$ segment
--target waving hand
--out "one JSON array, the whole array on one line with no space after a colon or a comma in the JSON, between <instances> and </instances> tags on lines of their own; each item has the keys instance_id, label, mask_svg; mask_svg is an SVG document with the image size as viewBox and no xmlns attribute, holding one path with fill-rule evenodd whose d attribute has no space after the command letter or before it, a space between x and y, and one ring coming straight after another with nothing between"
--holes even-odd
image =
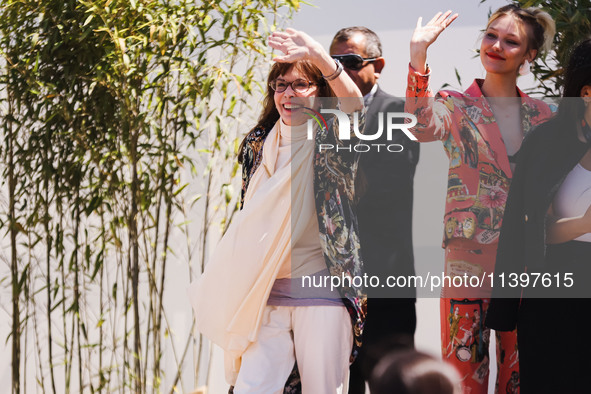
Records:
<instances>
[{"instance_id":1,"label":"waving hand","mask_svg":"<svg viewBox=\"0 0 591 394\"><path fill-rule=\"evenodd\" d=\"M451 15L453 11L449 10L444 13L438 12L426 25L422 26L422 17L418 18L417 24L412 36L410 45L411 59L411 66L421 73L426 73L426 57L427 49L437 38L458 16L458 14Z\"/></svg>"},{"instance_id":2,"label":"waving hand","mask_svg":"<svg viewBox=\"0 0 591 394\"><path fill-rule=\"evenodd\" d=\"M276 31L270 36L268 42L271 47L284 53L284 56L279 56L273 59L278 62L289 63L299 60L311 60L319 50L317 42L304 32L289 28L284 31Z\"/></svg>"}]
</instances>

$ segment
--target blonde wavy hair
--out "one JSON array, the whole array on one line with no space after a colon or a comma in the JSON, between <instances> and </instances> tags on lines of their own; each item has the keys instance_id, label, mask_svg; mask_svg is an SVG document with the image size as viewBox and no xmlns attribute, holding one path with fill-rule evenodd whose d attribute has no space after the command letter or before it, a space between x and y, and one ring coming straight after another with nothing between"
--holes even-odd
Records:
<instances>
[{"instance_id":1,"label":"blonde wavy hair","mask_svg":"<svg viewBox=\"0 0 591 394\"><path fill-rule=\"evenodd\" d=\"M528 50L535 49L538 55L541 53L545 55L552 49L553 42L556 31L555 23L551 16L546 12L539 8L533 7L524 8L511 4L500 8L492 14L487 23L487 29L492 22L505 15L512 16L521 22L523 26L530 26L530 33L526 34L528 38Z\"/></svg>"}]
</instances>

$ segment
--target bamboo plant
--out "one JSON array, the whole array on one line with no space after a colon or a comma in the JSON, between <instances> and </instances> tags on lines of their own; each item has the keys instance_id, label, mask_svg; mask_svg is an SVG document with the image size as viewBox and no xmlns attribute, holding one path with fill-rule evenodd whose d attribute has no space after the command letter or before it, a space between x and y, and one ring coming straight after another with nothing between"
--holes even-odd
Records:
<instances>
[{"instance_id":1,"label":"bamboo plant","mask_svg":"<svg viewBox=\"0 0 591 394\"><path fill-rule=\"evenodd\" d=\"M191 329L191 311L181 289L203 270L211 243L216 241L237 208L236 157L239 138L249 129L251 114L259 111L248 104L260 96L269 57L265 39L269 32L300 6L297 0L228 1L102 0L5 0L0 7L0 104L2 119L0 225L4 231L2 257L6 263L0 270L4 293L12 304L2 303L9 317L13 393L30 392L183 392L208 383L209 346ZM189 323L178 325L170 313L181 302Z\"/></svg>"}]
</instances>

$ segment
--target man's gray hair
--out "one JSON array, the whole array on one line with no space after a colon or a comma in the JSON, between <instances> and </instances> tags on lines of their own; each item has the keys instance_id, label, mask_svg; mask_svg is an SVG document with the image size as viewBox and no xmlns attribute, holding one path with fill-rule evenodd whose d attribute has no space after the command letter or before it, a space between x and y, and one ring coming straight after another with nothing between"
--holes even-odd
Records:
<instances>
[{"instance_id":1,"label":"man's gray hair","mask_svg":"<svg viewBox=\"0 0 591 394\"><path fill-rule=\"evenodd\" d=\"M341 29L337 32L333 39L331 43L331 48L337 43L345 42L356 34L362 34L365 38L365 50L366 56L373 58L382 57L382 49L380 40L376 33L369 29L365 27L361 26L354 26Z\"/></svg>"}]
</instances>

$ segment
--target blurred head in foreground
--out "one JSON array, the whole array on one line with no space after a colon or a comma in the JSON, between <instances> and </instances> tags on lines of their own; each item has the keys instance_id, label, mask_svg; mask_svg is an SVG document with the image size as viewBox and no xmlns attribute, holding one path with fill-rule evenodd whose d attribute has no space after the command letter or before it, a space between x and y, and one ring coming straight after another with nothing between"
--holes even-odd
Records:
<instances>
[{"instance_id":1,"label":"blurred head in foreground","mask_svg":"<svg viewBox=\"0 0 591 394\"><path fill-rule=\"evenodd\" d=\"M461 394L460 377L453 367L427 354L413 350L395 351L382 359L374 369L369 384L371 394Z\"/></svg>"}]
</instances>

